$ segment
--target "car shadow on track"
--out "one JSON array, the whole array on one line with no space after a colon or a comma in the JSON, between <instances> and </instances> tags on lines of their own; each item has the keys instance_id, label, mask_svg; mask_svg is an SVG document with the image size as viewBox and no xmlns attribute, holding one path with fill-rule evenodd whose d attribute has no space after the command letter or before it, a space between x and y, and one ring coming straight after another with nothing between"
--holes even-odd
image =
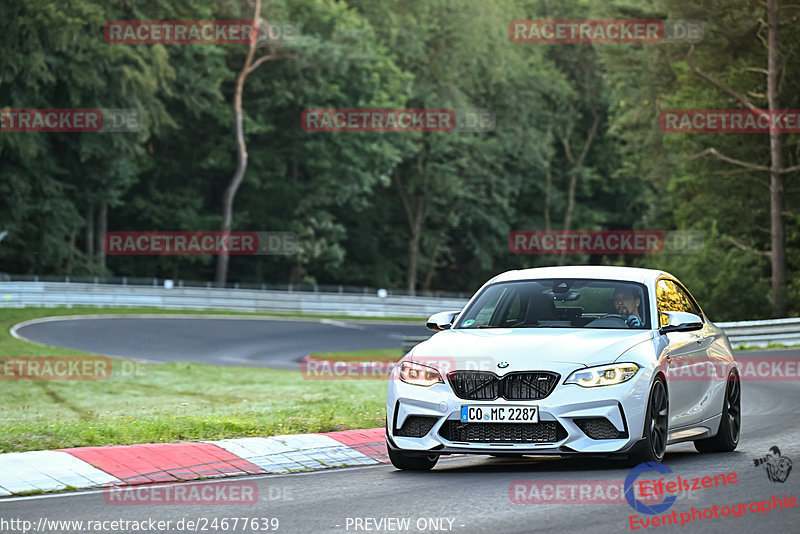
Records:
<instances>
[{"instance_id":1,"label":"car shadow on track","mask_svg":"<svg viewBox=\"0 0 800 534\"><path fill-rule=\"evenodd\" d=\"M477 455L471 458L460 456L460 460L470 459L470 463L465 465L461 462L440 462L430 473L434 475L445 473L451 474L500 473L515 473L602 472L629 471L633 466L624 460L598 457L534 457L490 457ZM663 464L673 470L677 466L684 468L700 467L710 461L714 463L721 461L733 463L742 459L747 454L740 451L729 453L699 453L691 449L667 451ZM397 471L396 473L410 474L415 476L424 475L426 472L413 472Z\"/></svg>"}]
</instances>

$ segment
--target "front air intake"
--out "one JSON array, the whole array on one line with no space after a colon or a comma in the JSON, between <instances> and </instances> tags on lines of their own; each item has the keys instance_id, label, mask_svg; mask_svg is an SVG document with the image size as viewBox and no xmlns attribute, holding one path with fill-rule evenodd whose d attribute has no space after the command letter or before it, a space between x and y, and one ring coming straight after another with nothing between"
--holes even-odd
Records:
<instances>
[{"instance_id":1,"label":"front air intake","mask_svg":"<svg viewBox=\"0 0 800 534\"><path fill-rule=\"evenodd\" d=\"M412 437L419 438L427 435L439 419L438 417L424 416L408 416L405 420L401 428L397 429L394 433L395 436L404 437Z\"/></svg>"},{"instance_id":2,"label":"front air intake","mask_svg":"<svg viewBox=\"0 0 800 534\"><path fill-rule=\"evenodd\" d=\"M556 421L544 421L537 423L465 423L455 420L447 420L439 432L442 437L453 442L506 444L511 443L554 443L567 438L567 431Z\"/></svg>"},{"instance_id":3,"label":"front air intake","mask_svg":"<svg viewBox=\"0 0 800 534\"><path fill-rule=\"evenodd\" d=\"M582 432L592 439L598 440L605 439L621 439L629 437L627 431L619 431L606 417L598 417L594 418L583 418L573 419L573 422L579 427Z\"/></svg>"}]
</instances>

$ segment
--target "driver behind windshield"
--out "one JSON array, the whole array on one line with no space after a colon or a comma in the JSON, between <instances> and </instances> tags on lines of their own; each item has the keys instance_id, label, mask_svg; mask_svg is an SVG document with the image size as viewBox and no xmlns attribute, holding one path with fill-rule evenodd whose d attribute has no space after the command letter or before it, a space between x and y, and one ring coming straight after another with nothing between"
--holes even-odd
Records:
<instances>
[{"instance_id":1,"label":"driver behind windshield","mask_svg":"<svg viewBox=\"0 0 800 534\"><path fill-rule=\"evenodd\" d=\"M640 316L639 318L639 307L641 300L636 290L630 286L620 286L615 289L614 298L614 303L616 310L622 317L628 327L633 328L641 327L644 324Z\"/></svg>"}]
</instances>

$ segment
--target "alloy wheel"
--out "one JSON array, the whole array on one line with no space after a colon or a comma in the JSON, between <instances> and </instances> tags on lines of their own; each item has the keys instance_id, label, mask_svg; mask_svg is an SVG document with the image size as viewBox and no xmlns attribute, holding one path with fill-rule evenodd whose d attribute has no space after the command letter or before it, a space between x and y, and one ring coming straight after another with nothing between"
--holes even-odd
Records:
<instances>
[{"instance_id":1,"label":"alloy wheel","mask_svg":"<svg viewBox=\"0 0 800 534\"><path fill-rule=\"evenodd\" d=\"M735 443L738 442L741 424L741 388L738 376L735 374L731 374L728 385L726 397L726 401L727 415L729 420L728 428L731 441Z\"/></svg>"},{"instance_id":2,"label":"alloy wheel","mask_svg":"<svg viewBox=\"0 0 800 534\"><path fill-rule=\"evenodd\" d=\"M661 458L665 452L667 440L667 428L668 408L666 392L662 381L656 381L651 396L650 417L650 442L654 456Z\"/></svg>"}]
</instances>

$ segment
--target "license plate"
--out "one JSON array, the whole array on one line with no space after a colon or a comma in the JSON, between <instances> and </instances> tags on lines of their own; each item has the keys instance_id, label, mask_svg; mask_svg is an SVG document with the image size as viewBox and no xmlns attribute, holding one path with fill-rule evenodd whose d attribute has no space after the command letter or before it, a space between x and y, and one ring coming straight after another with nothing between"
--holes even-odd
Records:
<instances>
[{"instance_id":1,"label":"license plate","mask_svg":"<svg viewBox=\"0 0 800 534\"><path fill-rule=\"evenodd\" d=\"M461 405L461 422L507 423L538 423L538 408L535 406L508 406L486 405Z\"/></svg>"}]
</instances>

